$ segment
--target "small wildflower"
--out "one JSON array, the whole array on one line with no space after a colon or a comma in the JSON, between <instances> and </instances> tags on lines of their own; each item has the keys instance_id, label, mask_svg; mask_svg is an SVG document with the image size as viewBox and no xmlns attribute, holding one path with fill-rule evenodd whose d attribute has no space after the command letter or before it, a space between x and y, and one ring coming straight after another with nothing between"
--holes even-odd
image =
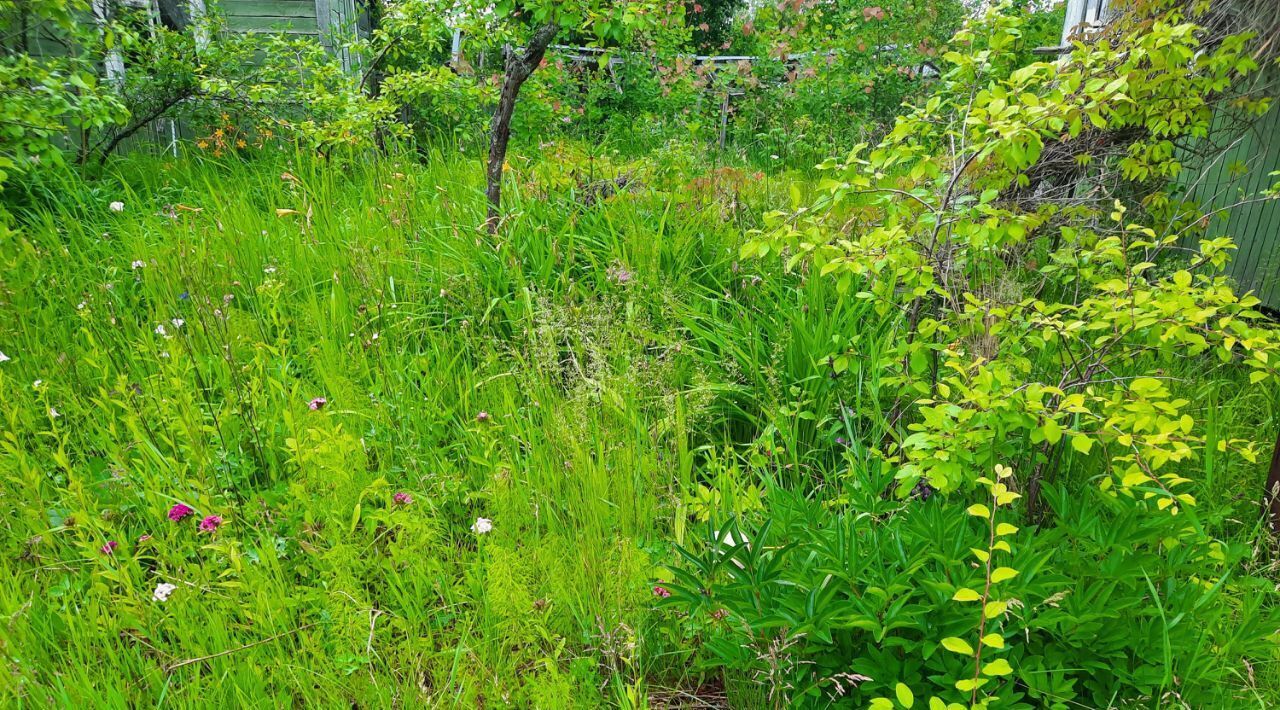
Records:
<instances>
[{"instance_id":1,"label":"small wildflower","mask_svg":"<svg viewBox=\"0 0 1280 710\"><path fill-rule=\"evenodd\" d=\"M43 384L43 379L38 379L32 382L32 388L37 390L40 389Z\"/></svg>"},{"instance_id":2,"label":"small wildflower","mask_svg":"<svg viewBox=\"0 0 1280 710\"><path fill-rule=\"evenodd\" d=\"M174 318L170 321L175 329L180 329L184 325L185 321L180 318Z\"/></svg>"},{"instance_id":3,"label":"small wildflower","mask_svg":"<svg viewBox=\"0 0 1280 710\"><path fill-rule=\"evenodd\" d=\"M168 583L159 583L156 587L153 593L153 599L158 602L165 602L176 588L176 585Z\"/></svg>"},{"instance_id":4,"label":"small wildflower","mask_svg":"<svg viewBox=\"0 0 1280 710\"><path fill-rule=\"evenodd\" d=\"M147 265L144 260L135 260L131 262L131 267L133 270L144 269Z\"/></svg>"},{"instance_id":5,"label":"small wildflower","mask_svg":"<svg viewBox=\"0 0 1280 710\"><path fill-rule=\"evenodd\" d=\"M182 503L177 503L171 507L168 513L168 518L172 521L179 522L194 513L194 509Z\"/></svg>"},{"instance_id":6,"label":"small wildflower","mask_svg":"<svg viewBox=\"0 0 1280 710\"><path fill-rule=\"evenodd\" d=\"M149 541L153 537L149 534L143 534L138 538L137 543L143 543Z\"/></svg>"},{"instance_id":7,"label":"small wildflower","mask_svg":"<svg viewBox=\"0 0 1280 710\"><path fill-rule=\"evenodd\" d=\"M316 397L309 401L308 406L310 410L317 411L323 408L327 403L327 399L323 397Z\"/></svg>"},{"instance_id":8,"label":"small wildflower","mask_svg":"<svg viewBox=\"0 0 1280 710\"><path fill-rule=\"evenodd\" d=\"M265 274L274 274L278 268L272 265L267 265L263 270Z\"/></svg>"},{"instance_id":9,"label":"small wildflower","mask_svg":"<svg viewBox=\"0 0 1280 710\"><path fill-rule=\"evenodd\" d=\"M632 280L633 276L632 272L620 265L615 264L607 269L607 279L612 282L618 285L624 285L628 283Z\"/></svg>"},{"instance_id":10,"label":"small wildflower","mask_svg":"<svg viewBox=\"0 0 1280 710\"><path fill-rule=\"evenodd\" d=\"M719 621L727 617L730 613L725 609L718 609L711 614L712 619Z\"/></svg>"},{"instance_id":11,"label":"small wildflower","mask_svg":"<svg viewBox=\"0 0 1280 710\"><path fill-rule=\"evenodd\" d=\"M48 414L51 419L55 419L60 417L62 415L53 407L48 408Z\"/></svg>"},{"instance_id":12,"label":"small wildflower","mask_svg":"<svg viewBox=\"0 0 1280 710\"><path fill-rule=\"evenodd\" d=\"M11 358L2 352L0 352L0 363L9 361Z\"/></svg>"},{"instance_id":13,"label":"small wildflower","mask_svg":"<svg viewBox=\"0 0 1280 710\"><path fill-rule=\"evenodd\" d=\"M476 420L481 423L489 422L492 416L486 411L481 410L476 416Z\"/></svg>"},{"instance_id":14,"label":"small wildflower","mask_svg":"<svg viewBox=\"0 0 1280 710\"><path fill-rule=\"evenodd\" d=\"M661 585L657 585L652 588L652 591L654 595L660 598L667 598L671 596L671 592Z\"/></svg>"},{"instance_id":15,"label":"small wildflower","mask_svg":"<svg viewBox=\"0 0 1280 710\"><path fill-rule=\"evenodd\" d=\"M477 535L481 535L489 533L493 529L492 520L485 518L479 516L470 529Z\"/></svg>"},{"instance_id":16,"label":"small wildflower","mask_svg":"<svg viewBox=\"0 0 1280 710\"><path fill-rule=\"evenodd\" d=\"M163 324L158 324L154 330L155 334L162 336L166 336L167 332Z\"/></svg>"},{"instance_id":17,"label":"small wildflower","mask_svg":"<svg viewBox=\"0 0 1280 710\"><path fill-rule=\"evenodd\" d=\"M113 555L115 550L118 546L118 542L111 540L105 543L100 549L100 553L107 555Z\"/></svg>"},{"instance_id":18,"label":"small wildflower","mask_svg":"<svg viewBox=\"0 0 1280 710\"><path fill-rule=\"evenodd\" d=\"M394 494L393 499L394 502L399 505L408 505L412 503L412 497L409 493L401 491Z\"/></svg>"},{"instance_id":19,"label":"small wildflower","mask_svg":"<svg viewBox=\"0 0 1280 710\"><path fill-rule=\"evenodd\" d=\"M81 301L76 305L77 310L82 310L86 308L87 304L85 301Z\"/></svg>"},{"instance_id":20,"label":"small wildflower","mask_svg":"<svg viewBox=\"0 0 1280 710\"><path fill-rule=\"evenodd\" d=\"M190 297L189 291L184 291L177 296L181 300L188 300Z\"/></svg>"},{"instance_id":21,"label":"small wildflower","mask_svg":"<svg viewBox=\"0 0 1280 710\"><path fill-rule=\"evenodd\" d=\"M223 522L222 516L210 515L201 520L198 527L202 532L214 532L220 527Z\"/></svg>"},{"instance_id":22,"label":"small wildflower","mask_svg":"<svg viewBox=\"0 0 1280 710\"><path fill-rule=\"evenodd\" d=\"M114 201L109 204L109 209L113 212L119 213L124 211L125 206L122 201Z\"/></svg>"}]
</instances>

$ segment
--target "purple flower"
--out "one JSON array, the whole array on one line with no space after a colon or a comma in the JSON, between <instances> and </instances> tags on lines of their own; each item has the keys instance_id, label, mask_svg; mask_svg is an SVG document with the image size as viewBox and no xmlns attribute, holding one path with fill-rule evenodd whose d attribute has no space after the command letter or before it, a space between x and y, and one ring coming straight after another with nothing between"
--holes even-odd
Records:
<instances>
[{"instance_id":1,"label":"purple flower","mask_svg":"<svg viewBox=\"0 0 1280 710\"><path fill-rule=\"evenodd\" d=\"M618 285L624 285L632 281L633 273L620 264L616 264L609 267L606 273L608 280Z\"/></svg>"},{"instance_id":2,"label":"purple flower","mask_svg":"<svg viewBox=\"0 0 1280 710\"><path fill-rule=\"evenodd\" d=\"M201 520L199 524L199 530L212 533L216 531L223 522L222 516L210 515Z\"/></svg>"},{"instance_id":3,"label":"purple flower","mask_svg":"<svg viewBox=\"0 0 1280 710\"><path fill-rule=\"evenodd\" d=\"M168 517L171 521L180 522L187 517L194 513L194 509L182 503L177 503L168 511Z\"/></svg>"},{"instance_id":4,"label":"purple flower","mask_svg":"<svg viewBox=\"0 0 1280 710\"><path fill-rule=\"evenodd\" d=\"M486 411L480 411L476 416L476 420L482 423L487 422L491 419L491 415Z\"/></svg>"},{"instance_id":5,"label":"purple flower","mask_svg":"<svg viewBox=\"0 0 1280 710\"><path fill-rule=\"evenodd\" d=\"M151 539L153 537L149 534L142 534L138 539L138 543L143 543Z\"/></svg>"},{"instance_id":6,"label":"purple flower","mask_svg":"<svg viewBox=\"0 0 1280 710\"><path fill-rule=\"evenodd\" d=\"M412 497L409 493L401 491L394 494L393 499L394 502L399 505L409 505L412 501Z\"/></svg>"},{"instance_id":7,"label":"purple flower","mask_svg":"<svg viewBox=\"0 0 1280 710\"><path fill-rule=\"evenodd\" d=\"M653 587L652 590L654 595L660 598L666 598L672 596L669 590L662 586L658 585Z\"/></svg>"},{"instance_id":8,"label":"purple flower","mask_svg":"<svg viewBox=\"0 0 1280 710\"><path fill-rule=\"evenodd\" d=\"M107 555L112 555L114 551L118 546L118 542L111 540L105 543L100 549L100 553Z\"/></svg>"},{"instance_id":9,"label":"purple flower","mask_svg":"<svg viewBox=\"0 0 1280 710\"><path fill-rule=\"evenodd\" d=\"M323 408L327 403L327 399L323 397L316 397L307 404L312 411L317 411Z\"/></svg>"}]
</instances>

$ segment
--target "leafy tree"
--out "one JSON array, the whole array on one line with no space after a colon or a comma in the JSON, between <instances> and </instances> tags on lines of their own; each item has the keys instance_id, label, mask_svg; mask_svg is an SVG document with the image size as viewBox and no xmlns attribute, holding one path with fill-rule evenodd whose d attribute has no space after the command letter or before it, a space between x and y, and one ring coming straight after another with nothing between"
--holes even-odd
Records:
<instances>
[{"instance_id":1,"label":"leafy tree","mask_svg":"<svg viewBox=\"0 0 1280 710\"><path fill-rule=\"evenodd\" d=\"M1032 518L1040 512L1040 489L1052 477L1063 448L1109 461L1101 488L1174 513L1195 501L1184 489L1206 444L1200 426L1181 399L1160 377L1115 375L1124 363L1143 363L1150 372L1176 357L1214 356L1250 369L1254 383L1275 376L1280 358L1280 335L1261 320L1255 296L1235 294L1221 271L1234 247L1230 237L1205 233L1206 216L1174 198L1172 181L1184 170L1182 145L1207 135L1217 107L1228 103L1256 115L1271 105L1265 97L1232 94L1230 89L1257 70L1247 34L1216 35L1186 16L1178 4L1161 0L1141 7L1095 44L1078 43L1064 63L1041 62L1023 66L1018 49L1023 17L996 12L956 36L969 49L946 54L950 68L938 93L903 117L878 147L856 146L844 160L829 160L825 194L813 205L768 216L771 227L743 248L747 256L789 252L793 263L810 256L821 273L901 319L895 368L888 378L899 390L894 410L902 432L884 454L899 466L900 493L923 483L946 492L972 488L976 474L996 461L1017 461ZM1219 442L1248 458L1257 455L1249 442ZM1276 198L1275 190L1241 202Z\"/></svg>"},{"instance_id":2,"label":"leafy tree","mask_svg":"<svg viewBox=\"0 0 1280 710\"><path fill-rule=\"evenodd\" d=\"M656 20L658 7L653 0L501 0L491 12L487 2L470 6L462 25L470 27L472 35L495 35L503 40L503 80L491 123L486 179L486 196L488 203L486 226L493 233L499 225L502 177L511 130L511 122L521 89L530 76L543 65L546 52L557 37L572 33L578 35L592 45L603 47L623 40L631 34L653 25Z\"/></svg>"},{"instance_id":3,"label":"leafy tree","mask_svg":"<svg viewBox=\"0 0 1280 710\"><path fill-rule=\"evenodd\" d=\"M11 175L26 173L33 165L57 163L63 158L57 144L69 127L86 132L124 122L129 115L114 86L99 80L98 64L106 53L114 50L121 38L113 28L84 21L92 15L87 0L0 0L0 27L5 28L0 39L0 187Z\"/></svg>"}]
</instances>

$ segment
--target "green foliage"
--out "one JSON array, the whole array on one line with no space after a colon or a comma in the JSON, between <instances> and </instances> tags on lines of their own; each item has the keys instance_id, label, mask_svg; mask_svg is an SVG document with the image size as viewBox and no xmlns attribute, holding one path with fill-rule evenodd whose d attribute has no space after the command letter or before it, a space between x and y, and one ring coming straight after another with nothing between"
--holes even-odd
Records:
<instances>
[{"instance_id":1,"label":"green foliage","mask_svg":"<svg viewBox=\"0 0 1280 710\"><path fill-rule=\"evenodd\" d=\"M182 32L151 27L142 11L119 8L101 24L75 22L76 2L0 3L4 19L36 11L84 53L48 61L6 43L0 119L14 231L0 235L0 566L7 704L553 707L961 707L1268 706L1280 699L1274 569L1255 509L1264 449L1280 420L1280 337L1221 273L1234 247L1184 195L1194 143L1227 105L1256 116L1270 101L1235 89L1257 71L1249 35L1214 34L1202 16L1153 0L1059 63L1031 63L1028 48L1056 41L1055 15L1004 5L949 39L960 4L818 2L766 7L724 39L764 60L712 69L686 56L735 6L582 1L505 4L496 15L427 1L373 4L369 39L231 35L214 16ZM503 52L552 22L562 42L591 44L599 62L551 52L525 88L514 131L525 138L501 168L513 185L501 231L486 235L476 148L500 83ZM196 147L96 163L156 117L183 117ZM61 124L78 124L83 172L58 165ZM855 141L867 142L813 176L782 169ZM447 67L452 28L466 28L470 55ZM112 51L131 69L119 83L101 78ZM941 52L939 80L911 74ZM917 104L887 127L903 98Z\"/></svg>"},{"instance_id":2,"label":"green foliage","mask_svg":"<svg viewBox=\"0 0 1280 710\"><path fill-rule=\"evenodd\" d=\"M56 165L60 160L59 139L69 127L89 131L125 121L128 114L113 87L100 81L97 66L102 53L116 50L122 37L111 28L101 31L81 18L90 12L86 0L5 0L0 3L0 24L5 35L0 41L0 188L13 174L21 175L40 165ZM37 42L65 49L60 53L32 54L32 45Z\"/></svg>"},{"instance_id":3,"label":"green foliage","mask_svg":"<svg viewBox=\"0 0 1280 710\"><path fill-rule=\"evenodd\" d=\"M1033 512L1040 480L1051 474L1059 446L1108 459L1101 487L1150 500L1153 506L1175 512L1195 501L1182 489L1206 444L1186 406L1155 376L1115 376L1120 365L1140 361L1152 372L1181 357L1205 355L1248 366L1254 384L1275 375L1280 336L1260 320L1256 297L1235 295L1221 272L1233 245L1228 237L1201 238L1190 256L1182 256L1189 230L1152 214L1134 217L1123 201L1137 192L1146 205L1168 200L1158 179L1177 175L1180 165L1173 139L1206 135L1216 97L1254 69L1245 36L1230 36L1199 53L1197 26L1169 13L1151 22L1136 22L1111 44L1079 45L1064 65L1041 63L1019 67L1013 48L1022 23L1019 16L992 13L982 51L947 54L951 66L938 93L904 117L877 148L856 147L844 161L829 161L824 194L812 205L768 216L769 227L742 249L747 257L788 252L792 265L812 256L819 271L887 316L898 315L902 332L887 380L898 387L895 409L913 404L907 432L883 453L899 464L900 494L923 481L945 492L968 489L987 461L1024 461ZM1070 186L1079 180L1101 185L1087 202L1070 199ZM1094 160L1090 151L1119 134L1130 137ZM1249 442L1219 442L1251 460L1256 454ZM971 28L956 36L961 44L976 38ZM1256 111L1267 101L1249 101Z\"/></svg>"},{"instance_id":4,"label":"green foliage","mask_svg":"<svg viewBox=\"0 0 1280 710\"><path fill-rule=\"evenodd\" d=\"M705 649L710 665L737 669L764 679L773 694L770 706L911 707L902 694L933 706L1102 707L1175 693L1190 706L1237 706L1249 696L1237 679L1242 657L1251 665L1269 657L1280 618L1265 600L1270 586L1251 547L1207 538L1173 516L1153 516L1132 499L1054 489L1047 494L1057 522L1052 528L1019 528L1000 519L1016 495L988 480L991 498L969 507L936 497L911 500L887 509L877 493L891 478L856 478L862 488L849 488L850 503L833 508L795 494L772 493L766 520L755 523L739 520L709 531L685 551L665 604L684 613L689 642Z\"/></svg>"}]
</instances>

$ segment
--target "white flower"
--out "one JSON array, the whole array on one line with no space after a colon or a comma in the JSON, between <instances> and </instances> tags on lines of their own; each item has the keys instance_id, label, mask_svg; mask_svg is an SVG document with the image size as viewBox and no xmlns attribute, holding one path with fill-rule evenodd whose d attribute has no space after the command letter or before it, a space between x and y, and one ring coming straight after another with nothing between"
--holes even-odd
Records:
<instances>
[{"instance_id":1,"label":"white flower","mask_svg":"<svg viewBox=\"0 0 1280 710\"><path fill-rule=\"evenodd\" d=\"M9 361L11 358L2 352L0 352L0 363Z\"/></svg>"},{"instance_id":2,"label":"white flower","mask_svg":"<svg viewBox=\"0 0 1280 710\"><path fill-rule=\"evenodd\" d=\"M36 379L33 383L31 388L39 390L43 383L43 379Z\"/></svg>"},{"instance_id":3,"label":"white flower","mask_svg":"<svg viewBox=\"0 0 1280 710\"><path fill-rule=\"evenodd\" d=\"M156 327L154 331L157 335L164 336L168 334L163 324L156 325Z\"/></svg>"},{"instance_id":4,"label":"white flower","mask_svg":"<svg viewBox=\"0 0 1280 710\"><path fill-rule=\"evenodd\" d=\"M180 318L175 318L170 321L175 329L179 329L184 325L185 321Z\"/></svg>"},{"instance_id":5,"label":"white flower","mask_svg":"<svg viewBox=\"0 0 1280 710\"><path fill-rule=\"evenodd\" d=\"M263 269L264 273L268 274L272 274L276 272L277 268L274 266L269 265Z\"/></svg>"},{"instance_id":6,"label":"white flower","mask_svg":"<svg viewBox=\"0 0 1280 710\"><path fill-rule=\"evenodd\" d=\"M83 301L81 301L77 306L77 310L83 310L87 305L87 303Z\"/></svg>"},{"instance_id":7,"label":"white flower","mask_svg":"<svg viewBox=\"0 0 1280 710\"><path fill-rule=\"evenodd\" d=\"M134 260L131 264L131 268L135 270L147 267L146 261L142 260Z\"/></svg>"},{"instance_id":8,"label":"white flower","mask_svg":"<svg viewBox=\"0 0 1280 710\"><path fill-rule=\"evenodd\" d=\"M490 519L479 517L470 529L478 535L489 533L493 527L492 522Z\"/></svg>"},{"instance_id":9,"label":"white flower","mask_svg":"<svg viewBox=\"0 0 1280 710\"><path fill-rule=\"evenodd\" d=\"M48 414L51 419L56 419L62 415L53 407L49 407Z\"/></svg>"},{"instance_id":10,"label":"white flower","mask_svg":"<svg viewBox=\"0 0 1280 710\"><path fill-rule=\"evenodd\" d=\"M119 212L123 212L125 207L123 201L114 201L110 203L109 207L111 211L119 213Z\"/></svg>"},{"instance_id":11,"label":"white flower","mask_svg":"<svg viewBox=\"0 0 1280 710\"><path fill-rule=\"evenodd\" d=\"M153 593L153 599L158 602L165 602L176 588L176 585L168 583L158 583Z\"/></svg>"}]
</instances>

